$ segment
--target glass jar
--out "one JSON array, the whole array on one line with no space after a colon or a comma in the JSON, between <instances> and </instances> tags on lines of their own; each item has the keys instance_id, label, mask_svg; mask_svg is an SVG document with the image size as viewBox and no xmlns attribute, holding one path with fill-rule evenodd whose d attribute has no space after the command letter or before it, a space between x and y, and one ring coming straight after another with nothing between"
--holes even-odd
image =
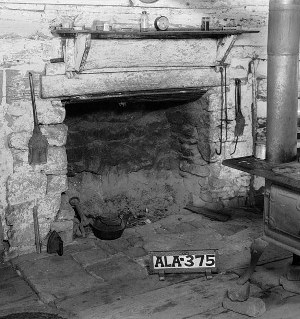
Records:
<instances>
[{"instance_id":1,"label":"glass jar","mask_svg":"<svg viewBox=\"0 0 300 319\"><path fill-rule=\"evenodd\" d=\"M140 26L140 31L143 32L148 31L149 26L149 22L148 15L146 11L143 11L141 15Z\"/></svg>"}]
</instances>

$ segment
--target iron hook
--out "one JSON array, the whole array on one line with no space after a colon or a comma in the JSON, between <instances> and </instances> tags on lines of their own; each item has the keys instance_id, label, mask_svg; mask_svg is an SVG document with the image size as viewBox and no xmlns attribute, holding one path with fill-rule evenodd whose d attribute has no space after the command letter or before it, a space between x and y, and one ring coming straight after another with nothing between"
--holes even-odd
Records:
<instances>
[{"instance_id":1,"label":"iron hook","mask_svg":"<svg viewBox=\"0 0 300 319\"><path fill-rule=\"evenodd\" d=\"M233 155L236 151L238 140L238 135L236 138L235 145L233 153L230 153L230 155Z\"/></svg>"}]
</instances>

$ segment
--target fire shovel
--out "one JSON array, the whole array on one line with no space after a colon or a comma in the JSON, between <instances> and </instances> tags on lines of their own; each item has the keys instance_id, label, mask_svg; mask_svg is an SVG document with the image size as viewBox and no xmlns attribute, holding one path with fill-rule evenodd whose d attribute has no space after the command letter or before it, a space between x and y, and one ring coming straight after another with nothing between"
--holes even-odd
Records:
<instances>
[{"instance_id":1,"label":"fire shovel","mask_svg":"<svg viewBox=\"0 0 300 319\"><path fill-rule=\"evenodd\" d=\"M43 135L42 134L38 124L37 112L36 108L35 97L32 74L33 73L29 72L29 78L31 95L32 105L33 111L34 125L33 133L29 141L28 148L29 148L28 161L30 165L32 164L36 165L37 164L43 164L47 162L48 142L45 136Z\"/></svg>"}]
</instances>

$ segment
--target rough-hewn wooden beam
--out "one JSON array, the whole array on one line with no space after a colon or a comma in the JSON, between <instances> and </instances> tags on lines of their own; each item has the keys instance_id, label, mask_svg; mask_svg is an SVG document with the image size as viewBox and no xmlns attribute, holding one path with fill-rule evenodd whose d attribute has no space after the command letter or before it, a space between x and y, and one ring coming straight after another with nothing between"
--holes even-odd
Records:
<instances>
[{"instance_id":1,"label":"rough-hewn wooden beam","mask_svg":"<svg viewBox=\"0 0 300 319\"><path fill-rule=\"evenodd\" d=\"M124 67L128 66L137 67L162 66L164 67L177 66L209 66L215 64L217 49L217 42L215 39L187 40L160 40L150 39L141 41L135 40L117 40L101 41L93 40L91 46L89 54L84 69L86 70L109 67Z\"/></svg>"},{"instance_id":2,"label":"rough-hewn wooden beam","mask_svg":"<svg viewBox=\"0 0 300 319\"><path fill-rule=\"evenodd\" d=\"M89 74L78 74L75 78L69 79L64 75L42 76L41 81L41 94L42 98L65 98L82 95L91 95L112 92L119 92L162 89L173 88L196 87L201 87L216 86L220 85L220 74L215 72L214 68L182 68L172 69L162 68L153 72L153 70L134 72L108 72Z\"/></svg>"}]
</instances>

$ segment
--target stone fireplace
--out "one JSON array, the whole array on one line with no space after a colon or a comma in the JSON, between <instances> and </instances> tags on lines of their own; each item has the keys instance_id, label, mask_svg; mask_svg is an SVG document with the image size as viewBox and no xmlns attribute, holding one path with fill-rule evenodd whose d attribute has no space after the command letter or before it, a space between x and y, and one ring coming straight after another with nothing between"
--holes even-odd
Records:
<instances>
[{"instance_id":1,"label":"stone fireplace","mask_svg":"<svg viewBox=\"0 0 300 319\"><path fill-rule=\"evenodd\" d=\"M68 203L71 196L78 196L88 214L107 214L124 210L131 210L134 216L132 225L152 222L168 214L175 214L184 208L188 202L196 206L220 210L226 207L244 205L248 195L250 178L245 174L222 166L222 159L250 155L253 147L251 103L253 95L251 78L248 73L248 63L260 54L260 47L253 46L255 35L244 36L239 44L235 46L232 37L196 39L154 39L143 41L111 39L104 46L98 41L93 42L83 70L76 70L82 61L71 55L79 50L70 38L65 41L65 50L61 47L61 38L54 38L49 31L49 25L59 25L65 16L76 15L78 8L43 4L47 20L41 18L33 5L28 9L42 26L44 34L26 35L26 55L22 55L24 50L23 38L17 39L3 38L2 42L9 42L10 51L3 61L3 68L0 72L0 80L3 90L0 115L3 125L0 129L2 145L2 174L0 182L2 238L9 244L8 258L35 250L35 243L32 211L35 205L38 209L40 232L44 250L50 230L57 230L66 244L72 241L74 217L74 211ZM28 77L28 71L33 72L39 124L49 143L48 160L46 164L33 166L28 164L28 140L32 134L33 124ZM237 76L242 82L242 108L246 123L243 136L239 139L234 155L235 135L234 80ZM228 115L227 140L225 136L225 123L221 121L222 91L218 64L226 54L227 68L227 109ZM200 28L202 5L195 3L200 7L188 24L182 22L182 8L165 8L166 14L172 11L174 27L187 28ZM90 26L102 11L102 7L93 3L76 22ZM139 92L150 89L158 94L156 98L120 98L117 92ZM159 90L174 88L178 91L190 88L199 90L189 94L162 99ZM263 19L253 19L253 14L249 12L249 24L242 11L240 25L247 27L257 27ZM218 27L229 25L220 10L212 21ZM129 17L118 6L106 5L112 16L119 16L117 11L121 10L125 21ZM111 98L94 100L94 94L102 93L117 93ZM85 96L83 100L75 99L68 100L65 89L73 95ZM19 4L20 9L5 9L22 15L26 4ZM160 11L148 4L153 20ZM220 155L215 154L220 148L221 126L223 130L222 151ZM51 58L65 58L64 62L51 63ZM186 7L184 13L188 18L194 8ZM18 44L18 54L13 54L12 46ZM134 18L139 17L140 7L136 7ZM236 16L236 11L230 11L229 15ZM83 44L88 44L88 39L84 38ZM120 44L120 51L114 48Z\"/></svg>"},{"instance_id":2,"label":"stone fireplace","mask_svg":"<svg viewBox=\"0 0 300 319\"><path fill-rule=\"evenodd\" d=\"M32 166L28 165L28 141L31 135L30 102L16 104L8 110L16 130L18 125L23 127L20 132L12 132L9 137L9 144L12 153L14 174L10 176L7 183L9 208L5 216L6 224L4 228L10 247L10 256L35 250L34 241L34 230L32 222L32 209L37 204L41 238L45 247L50 230L56 230L67 244L73 240L73 232L75 212L69 204L69 198L76 196L80 198L85 214L93 216L119 213L123 211L129 211L133 213L132 225L154 222L167 215L179 213L187 203L220 211L223 207L245 205L249 188L249 177L242 173L236 172L228 177L228 169L221 164L223 158L228 157L234 148L234 122L228 125L228 140L224 142L222 153L219 157L215 151L219 147L221 88L215 87L192 96L163 100L128 99L128 101L113 99L75 103L68 103L55 100L37 100L38 114L42 132L47 138L50 144L47 164ZM232 101L232 92L228 91L228 112L230 117L234 118L234 109ZM246 140L240 140L235 155L240 152L245 153ZM24 131L24 122L28 123L28 130Z\"/></svg>"}]
</instances>

